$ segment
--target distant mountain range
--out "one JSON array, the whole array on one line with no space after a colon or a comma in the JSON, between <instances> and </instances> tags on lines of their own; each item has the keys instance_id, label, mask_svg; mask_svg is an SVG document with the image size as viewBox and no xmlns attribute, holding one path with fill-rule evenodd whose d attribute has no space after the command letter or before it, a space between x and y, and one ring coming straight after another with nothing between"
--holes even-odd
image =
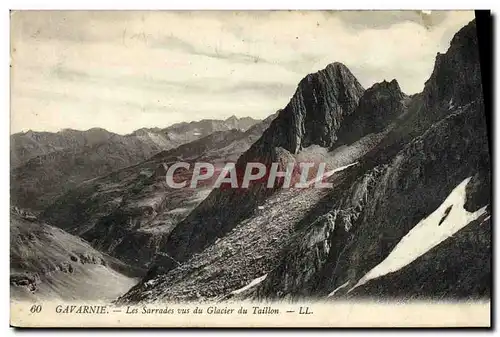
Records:
<instances>
[{"instance_id":1,"label":"distant mountain range","mask_svg":"<svg viewBox=\"0 0 500 337\"><path fill-rule=\"evenodd\" d=\"M197 121L177 123L165 128L141 128L127 135L119 135L100 128L94 128L84 131L66 129L55 133L30 131L17 133L10 135L10 144L11 168L15 168L36 157L63 150L75 150L85 147L89 147L109 141L126 143L134 139L140 140L155 150L155 146L162 150L174 148L180 145L206 136L216 131L222 131L234 129L245 131L260 120L247 117L239 118L233 115L225 120L207 119Z\"/></svg>"},{"instance_id":2,"label":"distant mountain range","mask_svg":"<svg viewBox=\"0 0 500 337\"><path fill-rule=\"evenodd\" d=\"M225 120L212 120L208 119L195 122L175 124L164 129L154 128L144 128L124 136L109 132L103 129L96 128L85 131L80 131L68 129L55 133L30 131L25 133L19 133L11 135L11 199L13 204L36 211L40 211L47 206L58 196L86 180L107 174L115 170L135 164L147 159L161 151L175 148L181 145L204 137L218 131L238 130L245 131L259 121L248 117L238 118L233 116Z\"/></svg>"}]
</instances>

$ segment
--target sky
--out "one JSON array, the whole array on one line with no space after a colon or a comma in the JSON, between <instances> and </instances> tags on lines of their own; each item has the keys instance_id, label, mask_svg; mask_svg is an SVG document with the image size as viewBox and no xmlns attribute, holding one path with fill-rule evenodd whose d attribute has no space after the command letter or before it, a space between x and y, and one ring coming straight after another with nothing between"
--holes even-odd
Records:
<instances>
[{"instance_id":1,"label":"sky","mask_svg":"<svg viewBox=\"0 0 500 337\"><path fill-rule=\"evenodd\" d=\"M432 71L437 53L446 51L454 34L475 17L473 11L258 11L248 12L220 11L174 12L169 11L11 11L11 134L30 130L56 132L65 128L83 130L97 126L122 135L144 127L165 127L174 123L208 118L224 119L230 116L264 118L284 107L294 93L298 82L309 73L315 72L334 62L343 62L365 88L384 80L397 79L403 91L408 94L420 92Z\"/></svg>"}]
</instances>

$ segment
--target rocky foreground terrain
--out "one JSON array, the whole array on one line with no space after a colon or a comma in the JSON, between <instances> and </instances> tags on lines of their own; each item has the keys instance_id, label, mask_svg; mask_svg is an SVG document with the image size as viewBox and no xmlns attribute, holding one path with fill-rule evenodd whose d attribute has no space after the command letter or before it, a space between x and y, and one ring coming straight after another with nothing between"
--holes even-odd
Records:
<instances>
[{"instance_id":1,"label":"rocky foreground terrain","mask_svg":"<svg viewBox=\"0 0 500 337\"><path fill-rule=\"evenodd\" d=\"M11 295L14 299L38 300L42 299L49 300L59 299L64 300L111 300L128 289L139 280L144 271L126 265L116 259L95 250L85 241L69 234L60 229L44 223L28 212L15 207L11 211L10 248L11 269L10 273Z\"/></svg>"},{"instance_id":2,"label":"rocky foreground terrain","mask_svg":"<svg viewBox=\"0 0 500 337\"><path fill-rule=\"evenodd\" d=\"M34 252L42 262L57 256L54 268L68 270L65 263L82 245L108 273L110 264L98 262L113 257L116 266L128 265L133 271L114 268L121 292L114 294L119 304L160 301L300 300L305 298L327 300L362 298L409 300L423 298L444 300L489 298L491 289L491 169L475 20L454 35L447 53L437 55L434 69L422 92L411 96L403 93L396 79L384 80L365 90L345 65L336 62L302 80L287 106L265 120L245 128L209 129L199 137L149 155L133 165L123 166L94 176L42 203L38 217L13 215L11 240L21 253L14 253L12 284L28 294L34 282L41 290L41 278L16 275L45 275L25 252ZM268 189L265 181L254 181L247 189L211 188L210 182L195 189L171 189L165 185L165 167L179 161L207 161L219 168L226 162L236 162L237 171L242 171L248 162L280 163L280 169L303 162L326 163L328 173L323 179L333 184L331 189L303 188L281 188L281 182ZM71 242L62 252L46 252L24 237L20 229L36 226L56 231L57 242ZM71 293L70 281L63 284L53 292ZM31 174L25 173L15 178L29 182ZM185 123L174 127L183 130L192 124ZM312 172L308 178L312 186L316 175ZM80 294L80 285L74 285L75 294ZM189 177L193 166L182 175Z\"/></svg>"},{"instance_id":3,"label":"rocky foreground terrain","mask_svg":"<svg viewBox=\"0 0 500 337\"><path fill-rule=\"evenodd\" d=\"M179 123L163 129L157 128L143 128L125 136L109 132L103 129L96 128L85 131L66 129L56 133L30 131L11 135L11 197L12 203L20 207L36 212L40 212L58 197L86 180L104 175L112 172L141 162L162 151L172 149L184 144L197 140L216 132L234 130L245 131L259 121L248 117L239 118L233 116L225 120L204 120L187 123Z\"/></svg>"}]
</instances>

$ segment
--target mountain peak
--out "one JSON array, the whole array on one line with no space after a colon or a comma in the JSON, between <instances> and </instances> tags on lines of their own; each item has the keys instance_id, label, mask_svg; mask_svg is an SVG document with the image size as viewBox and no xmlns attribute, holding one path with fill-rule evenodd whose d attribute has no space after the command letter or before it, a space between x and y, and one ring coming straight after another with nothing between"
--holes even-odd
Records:
<instances>
[{"instance_id":1,"label":"mountain peak","mask_svg":"<svg viewBox=\"0 0 500 337\"><path fill-rule=\"evenodd\" d=\"M399 98L399 99L403 99L406 95L402 92L400 87L399 84L396 79L394 79L389 82L384 79L382 82L378 82L376 83L371 87L366 90L365 95L368 93L372 93L376 92L381 93L390 94Z\"/></svg>"},{"instance_id":2,"label":"mountain peak","mask_svg":"<svg viewBox=\"0 0 500 337\"><path fill-rule=\"evenodd\" d=\"M60 134L67 133L71 133L78 132L78 130L70 128L65 128L61 129L58 133L62 133Z\"/></svg>"},{"instance_id":3,"label":"mountain peak","mask_svg":"<svg viewBox=\"0 0 500 337\"><path fill-rule=\"evenodd\" d=\"M326 68L324 69L340 72L350 72L350 71L347 66L340 62L334 62L329 64L328 64Z\"/></svg>"},{"instance_id":4,"label":"mountain peak","mask_svg":"<svg viewBox=\"0 0 500 337\"><path fill-rule=\"evenodd\" d=\"M280 113L276 120L278 129L272 132L279 138L274 142L276 146L280 146L292 153L297 153L303 148L314 144L324 147L331 147L337 139L337 132L344 118L352 113L356 107L364 89L355 77L346 66L339 62L334 62L318 72L309 74L301 80L295 93L288 104Z\"/></svg>"},{"instance_id":5,"label":"mountain peak","mask_svg":"<svg viewBox=\"0 0 500 337\"><path fill-rule=\"evenodd\" d=\"M338 81L347 81L349 82L353 80L357 80L350 70L349 70L347 66L340 62L334 62L329 64L324 68L314 73L309 74L300 82L306 81L306 82L318 77L319 76L325 76L332 80L336 79Z\"/></svg>"},{"instance_id":6,"label":"mountain peak","mask_svg":"<svg viewBox=\"0 0 500 337\"><path fill-rule=\"evenodd\" d=\"M229 122L235 122L239 120L237 116L233 115L229 117L224 121Z\"/></svg>"},{"instance_id":7,"label":"mountain peak","mask_svg":"<svg viewBox=\"0 0 500 337\"><path fill-rule=\"evenodd\" d=\"M392 85L399 87L399 84L397 80L395 79L391 80L389 83Z\"/></svg>"},{"instance_id":8,"label":"mountain peak","mask_svg":"<svg viewBox=\"0 0 500 337\"><path fill-rule=\"evenodd\" d=\"M454 106L460 106L476 99L482 96L482 91L481 72L479 58L479 52L475 19L457 32L452 39L448 50L443 54L437 53L436 60L432 74L428 81L425 83L424 94L427 106L443 105L448 106L452 101ZM432 109L433 112L446 111L441 109Z\"/></svg>"},{"instance_id":9,"label":"mountain peak","mask_svg":"<svg viewBox=\"0 0 500 337\"><path fill-rule=\"evenodd\" d=\"M459 45L470 42L475 43L476 43L477 37L476 20L474 19L467 24L467 25L462 28L455 34L450 43L450 46Z\"/></svg>"}]
</instances>

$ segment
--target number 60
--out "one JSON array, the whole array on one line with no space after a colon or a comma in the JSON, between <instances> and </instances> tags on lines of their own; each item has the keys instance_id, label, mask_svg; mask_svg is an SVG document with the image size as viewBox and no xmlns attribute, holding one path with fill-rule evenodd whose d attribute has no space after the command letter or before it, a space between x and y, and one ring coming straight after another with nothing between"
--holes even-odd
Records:
<instances>
[{"instance_id":1,"label":"number 60","mask_svg":"<svg viewBox=\"0 0 500 337\"><path fill-rule=\"evenodd\" d=\"M30 308L30 312L33 313L40 313L42 309L42 306L40 305L34 305Z\"/></svg>"}]
</instances>

